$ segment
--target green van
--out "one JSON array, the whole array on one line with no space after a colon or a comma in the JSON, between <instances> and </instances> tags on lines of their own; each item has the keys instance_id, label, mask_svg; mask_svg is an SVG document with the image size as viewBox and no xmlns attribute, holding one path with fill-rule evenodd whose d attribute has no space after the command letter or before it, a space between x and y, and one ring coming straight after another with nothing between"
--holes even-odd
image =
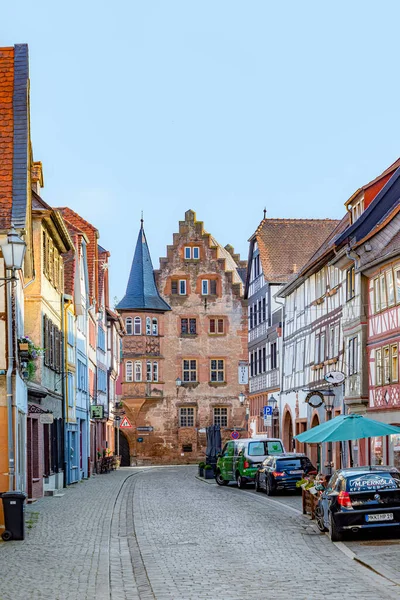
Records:
<instances>
[{"instance_id":1,"label":"green van","mask_svg":"<svg viewBox=\"0 0 400 600\"><path fill-rule=\"evenodd\" d=\"M227 442L221 452L218 458L216 472L216 481L218 485L222 486L226 485L230 482L236 481L239 488L243 488L248 483L254 482L258 466L263 462L267 455L281 454L286 452L280 439L264 437L258 436L259 437L234 440Z\"/></svg>"}]
</instances>

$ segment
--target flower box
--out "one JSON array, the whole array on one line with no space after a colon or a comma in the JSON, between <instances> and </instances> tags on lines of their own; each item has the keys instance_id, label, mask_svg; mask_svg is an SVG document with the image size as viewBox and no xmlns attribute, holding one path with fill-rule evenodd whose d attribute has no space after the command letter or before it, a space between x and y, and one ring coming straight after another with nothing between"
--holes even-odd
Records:
<instances>
[{"instance_id":1,"label":"flower box","mask_svg":"<svg viewBox=\"0 0 400 600\"><path fill-rule=\"evenodd\" d=\"M314 489L316 488L304 489L302 485L302 506L303 514L310 514L312 520L315 518L315 511L318 501L318 497L315 491L315 494L310 492L310 489Z\"/></svg>"}]
</instances>

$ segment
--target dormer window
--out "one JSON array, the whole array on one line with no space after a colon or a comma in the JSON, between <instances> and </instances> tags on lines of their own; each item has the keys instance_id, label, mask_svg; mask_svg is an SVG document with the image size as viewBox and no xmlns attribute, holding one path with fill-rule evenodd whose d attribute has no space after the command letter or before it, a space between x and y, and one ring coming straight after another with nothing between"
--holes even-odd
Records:
<instances>
[{"instance_id":1,"label":"dormer window","mask_svg":"<svg viewBox=\"0 0 400 600\"><path fill-rule=\"evenodd\" d=\"M348 207L351 211L351 222L354 223L361 215L364 211L364 198L360 198L358 201L348 205Z\"/></svg>"}]
</instances>

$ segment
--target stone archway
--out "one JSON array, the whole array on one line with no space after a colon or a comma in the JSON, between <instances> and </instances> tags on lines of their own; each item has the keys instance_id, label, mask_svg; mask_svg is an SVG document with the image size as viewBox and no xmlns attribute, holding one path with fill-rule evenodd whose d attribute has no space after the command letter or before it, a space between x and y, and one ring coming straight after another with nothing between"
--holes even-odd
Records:
<instances>
[{"instance_id":1,"label":"stone archway","mask_svg":"<svg viewBox=\"0 0 400 600\"><path fill-rule=\"evenodd\" d=\"M285 406L285 411L283 419L283 442L286 452L293 452L293 422L291 413L289 408Z\"/></svg>"},{"instance_id":2,"label":"stone archway","mask_svg":"<svg viewBox=\"0 0 400 600\"><path fill-rule=\"evenodd\" d=\"M120 465L121 467L130 466L130 451L128 439L124 432L120 428L119 433L119 452L121 457L121 461ZM117 452L117 449L114 450Z\"/></svg>"},{"instance_id":3,"label":"stone archway","mask_svg":"<svg viewBox=\"0 0 400 600\"><path fill-rule=\"evenodd\" d=\"M320 448L319 444L309 444L309 450L308 454L311 461L314 466L319 470L321 466L320 463ZM318 426L320 424L319 417L317 413L315 413L312 418L311 423L311 428Z\"/></svg>"}]
</instances>

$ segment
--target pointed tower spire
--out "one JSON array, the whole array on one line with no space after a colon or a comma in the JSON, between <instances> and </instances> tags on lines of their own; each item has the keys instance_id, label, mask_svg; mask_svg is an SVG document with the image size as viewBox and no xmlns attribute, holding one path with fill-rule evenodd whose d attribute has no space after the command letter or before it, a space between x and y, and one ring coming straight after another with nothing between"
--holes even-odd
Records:
<instances>
[{"instance_id":1,"label":"pointed tower spire","mask_svg":"<svg viewBox=\"0 0 400 600\"><path fill-rule=\"evenodd\" d=\"M156 286L151 258L143 226L143 215L142 215L140 228L133 260L125 296L115 308L122 310L146 310L167 311L171 310L169 306L161 297Z\"/></svg>"}]
</instances>

